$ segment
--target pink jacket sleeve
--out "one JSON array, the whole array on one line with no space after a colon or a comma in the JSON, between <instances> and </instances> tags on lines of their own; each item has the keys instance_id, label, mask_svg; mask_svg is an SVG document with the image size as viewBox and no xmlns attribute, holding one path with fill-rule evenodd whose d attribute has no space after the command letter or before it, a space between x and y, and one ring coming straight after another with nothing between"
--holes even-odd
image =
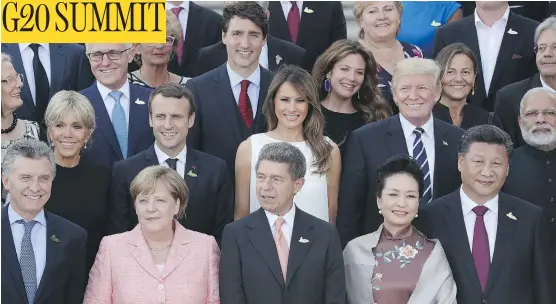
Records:
<instances>
[{"instance_id":1,"label":"pink jacket sleeve","mask_svg":"<svg viewBox=\"0 0 556 304\"><path fill-rule=\"evenodd\" d=\"M84 301L84 304L112 304L112 288L110 252L109 249L110 245L105 237L101 242L94 264L90 272L88 284L86 290Z\"/></svg>"},{"instance_id":2,"label":"pink jacket sleeve","mask_svg":"<svg viewBox=\"0 0 556 304\"><path fill-rule=\"evenodd\" d=\"M208 292L206 304L220 304L219 291L219 271L220 251L216 242L214 238L211 238L210 247L211 245L210 252L210 258L208 274Z\"/></svg>"}]
</instances>

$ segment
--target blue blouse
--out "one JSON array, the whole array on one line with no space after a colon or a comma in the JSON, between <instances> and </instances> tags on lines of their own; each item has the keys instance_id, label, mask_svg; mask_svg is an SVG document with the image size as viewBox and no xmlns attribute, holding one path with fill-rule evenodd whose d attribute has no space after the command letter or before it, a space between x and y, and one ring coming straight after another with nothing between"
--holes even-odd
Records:
<instances>
[{"instance_id":1,"label":"blue blouse","mask_svg":"<svg viewBox=\"0 0 556 304\"><path fill-rule=\"evenodd\" d=\"M400 30L396 39L418 46L423 52L426 59L432 57L433 42L436 29L441 25L444 25L461 6L457 1L402 1L403 5L403 12Z\"/></svg>"}]
</instances>

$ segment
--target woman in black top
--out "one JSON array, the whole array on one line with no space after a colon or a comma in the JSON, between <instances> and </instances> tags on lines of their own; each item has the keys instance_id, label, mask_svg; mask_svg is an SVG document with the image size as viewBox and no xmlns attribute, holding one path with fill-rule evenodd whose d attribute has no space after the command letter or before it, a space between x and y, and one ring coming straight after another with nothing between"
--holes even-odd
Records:
<instances>
[{"instance_id":1,"label":"woman in black top","mask_svg":"<svg viewBox=\"0 0 556 304\"><path fill-rule=\"evenodd\" d=\"M347 39L334 42L323 54L319 56L314 66L312 74L314 80L319 87L319 96L326 122L325 135L332 139L339 147L341 151L349 133L367 123L386 118L391 115L391 108L384 100L378 86L377 67L373 57L359 42Z\"/></svg>"},{"instance_id":2,"label":"woman in black top","mask_svg":"<svg viewBox=\"0 0 556 304\"><path fill-rule=\"evenodd\" d=\"M441 78L442 90L442 94L440 100L433 109L433 115L437 118L462 128L467 129L477 125L486 124L493 124L502 128L501 122L494 112L489 112L478 105L467 103L467 99L470 93L473 94L473 89L475 84L478 68L478 64L475 56L471 49L462 43L455 43L447 46L439 52L436 58L441 68L443 74Z\"/></svg>"},{"instance_id":3,"label":"woman in black top","mask_svg":"<svg viewBox=\"0 0 556 304\"><path fill-rule=\"evenodd\" d=\"M111 174L110 170L89 161L80 155L81 151L91 144L90 139L95 127L95 113L88 99L75 91L60 91L51 98L45 114L45 121L47 128L48 139L53 148L57 164L55 177L52 186L51 196L45 207L51 212L61 216L82 227L88 232L86 265L88 271L92 266L102 238L106 235L107 209Z\"/></svg>"}]
</instances>

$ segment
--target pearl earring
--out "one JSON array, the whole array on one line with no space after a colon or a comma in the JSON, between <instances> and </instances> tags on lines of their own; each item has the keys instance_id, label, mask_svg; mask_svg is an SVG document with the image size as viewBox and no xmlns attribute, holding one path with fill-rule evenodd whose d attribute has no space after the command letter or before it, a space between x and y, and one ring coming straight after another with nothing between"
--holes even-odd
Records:
<instances>
[{"instance_id":1,"label":"pearl earring","mask_svg":"<svg viewBox=\"0 0 556 304\"><path fill-rule=\"evenodd\" d=\"M416 213L415 218L418 218L418 214L417 215Z\"/></svg>"},{"instance_id":2,"label":"pearl earring","mask_svg":"<svg viewBox=\"0 0 556 304\"><path fill-rule=\"evenodd\" d=\"M378 213L381 214L382 214L382 211L379 209Z\"/></svg>"}]
</instances>

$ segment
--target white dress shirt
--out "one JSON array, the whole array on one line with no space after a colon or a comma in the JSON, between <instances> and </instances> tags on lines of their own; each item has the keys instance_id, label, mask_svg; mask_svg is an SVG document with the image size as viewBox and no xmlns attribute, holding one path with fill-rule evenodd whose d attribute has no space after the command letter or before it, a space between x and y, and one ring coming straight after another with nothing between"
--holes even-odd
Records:
<instances>
[{"instance_id":1,"label":"white dress shirt","mask_svg":"<svg viewBox=\"0 0 556 304\"><path fill-rule=\"evenodd\" d=\"M483 23L477 13L476 9L474 13L475 23L480 51L481 65L486 93L488 95L490 86L495 68L497 59L501 45L510 11L509 6L502 17L502 18L497 21L490 27Z\"/></svg>"},{"instance_id":2,"label":"white dress shirt","mask_svg":"<svg viewBox=\"0 0 556 304\"><path fill-rule=\"evenodd\" d=\"M97 88L102 98L111 121L112 121L112 112L115 105L115 99L108 95L113 91L102 84L98 81L96 81ZM126 81L124 85L118 90L123 93L122 97L120 98L120 102L124 110L126 118L126 124L129 131L129 124L130 102L130 86L129 81Z\"/></svg>"},{"instance_id":3,"label":"white dress shirt","mask_svg":"<svg viewBox=\"0 0 556 304\"><path fill-rule=\"evenodd\" d=\"M31 231L31 241L34 253L36 266L37 288L41 280L46 263L47 236L46 221L44 210L41 210L39 214L37 214L33 220L38 222L33 227ZM8 217L12 233L15 249L19 261L20 259L22 241L25 231L24 225L15 222L23 218L13 209L11 203L8 207Z\"/></svg>"},{"instance_id":4,"label":"white dress shirt","mask_svg":"<svg viewBox=\"0 0 556 304\"><path fill-rule=\"evenodd\" d=\"M33 100L36 105L36 88L34 76L33 62L34 54L33 50L30 47L30 43L18 43L20 51L25 74ZM42 43L38 49L39 59L45 70L50 85L52 81L51 78L51 70L50 53L49 44ZM22 71L16 71L20 73Z\"/></svg>"},{"instance_id":5,"label":"white dress shirt","mask_svg":"<svg viewBox=\"0 0 556 304\"><path fill-rule=\"evenodd\" d=\"M248 87L247 93L249 97L252 106L253 118L256 116L260 89L261 73L260 66L257 66L256 70L249 76L245 78L251 82ZM239 98L241 90L241 81L245 79L240 75L233 71L228 63L226 63L227 72L230 80L230 84L237 104L239 104Z\"/></svg>"},{"instance_id":6,"label":"white dress shirt","mask_svg":"<svg viewBox=\"0 0 556 304\"><path fill-rule=\"evenodd\" d=\"M431 191L435 190L434 189L435 149L434 126L434 120L432 114L428 121L421 127L425 132L422 134L421 139L425 149L427 155L427 159L429 168L431 185ZM413 157L413 146L416 136L413 132L417 127L407 120L404 116L400 114L399 116L407 147L409 155Z\"/></svg>"},{"instance_id":7,"label":"white dress shirt","mask_svg":"<svg viewBox=\"0 0 556 304\"><path fill-rule=\"evenodd\" d=\"M291 9L292 5L291 1L280 1L281 5L285 18L286 22L287 21L289 12ZM303 1L295 1L297 5L299 11L300 17L301 18L303 10L302 5L303 7Z\"/></svg>"},{"instance_id":8,"label":"white dress shirt","mask_svg":"<svg viewBox=\"0 0 556 304\"><path fill-rule=\"evenodd\" d=\"M181 25L183 38L185 39L187 26L189 9L189 1L183 1L179 6L183 8L178 15L178 19ZM166 2L166 7L167 11L170 11L177 6L174 5L168 2Z\"/></svg>"},{"instance_id":9,"label":"white dress shirt","mask_svg":"<svg viewBox=\"0 0 556 304\"><path fill-rule=\"evenodd\" d=\"M288 248L291 248L291 240L293 231L294 223L296 208L294 204L290 210L283 216L284 222L281 228L281 230L288 244ZM275 223L279 216L275 214L269 212L265 210L265 213L269 222L273 235L276 230Z\"/></svg>"},{"instance_id":10,"label":"white dress shirt","mask_svg":"<svg viewBox=\"0 0 556 304\"><path fill-rule=\"evenodd\" d=\"M483 218L486 230L488 235L490 255L490 260L492 261L496 239L498 216L499 197L498 195L485 203L484 206L488 208L488 211L484 214ZM471 251L473 247L474 229L477 215L473 212L473 208L479 205L466 195L462 187L460 187L460 196L465 226Z\"/></svg>"},{"instance_id":11,"label":"white dress shirt","mask_svg":"<svg viewBox=\"0 0 556 304\"><path fill-rule=\"evenodd\" d=\"M548 89L554 93L556 93L556 90L551 87L548 84L547 85L543 79L542 75L540 75L540 81L543 88L547 88Z\"/></svg>"},{"instance_id":12,"label":"white dress shirt","mask_svg":"<svg viewBox=\"0 0 556 304\"><path fill-rule=\"evenodd\" d=\"M268 47L267 43L265 43L260 54L259 59L259 64L266 69L269 69L269 58Z\"/></svg>"},{"instance_id":13,"label":"white dress shirt","mask_svg":"<svg viewBox=\"0 0 556 304\"><path fill-rule=\"evenodd\" d=\"M183 178L185 175L185 168L186 160L187 148L185 144L184 147L179 153L176 157L178 160L176 164L176 170ZM154 143L154 148L159 164L164 166L169 167L168 162L167 164L166 160L172 157L169 156L158 147L157 143Z\"/></svg>"}]
</instances>

